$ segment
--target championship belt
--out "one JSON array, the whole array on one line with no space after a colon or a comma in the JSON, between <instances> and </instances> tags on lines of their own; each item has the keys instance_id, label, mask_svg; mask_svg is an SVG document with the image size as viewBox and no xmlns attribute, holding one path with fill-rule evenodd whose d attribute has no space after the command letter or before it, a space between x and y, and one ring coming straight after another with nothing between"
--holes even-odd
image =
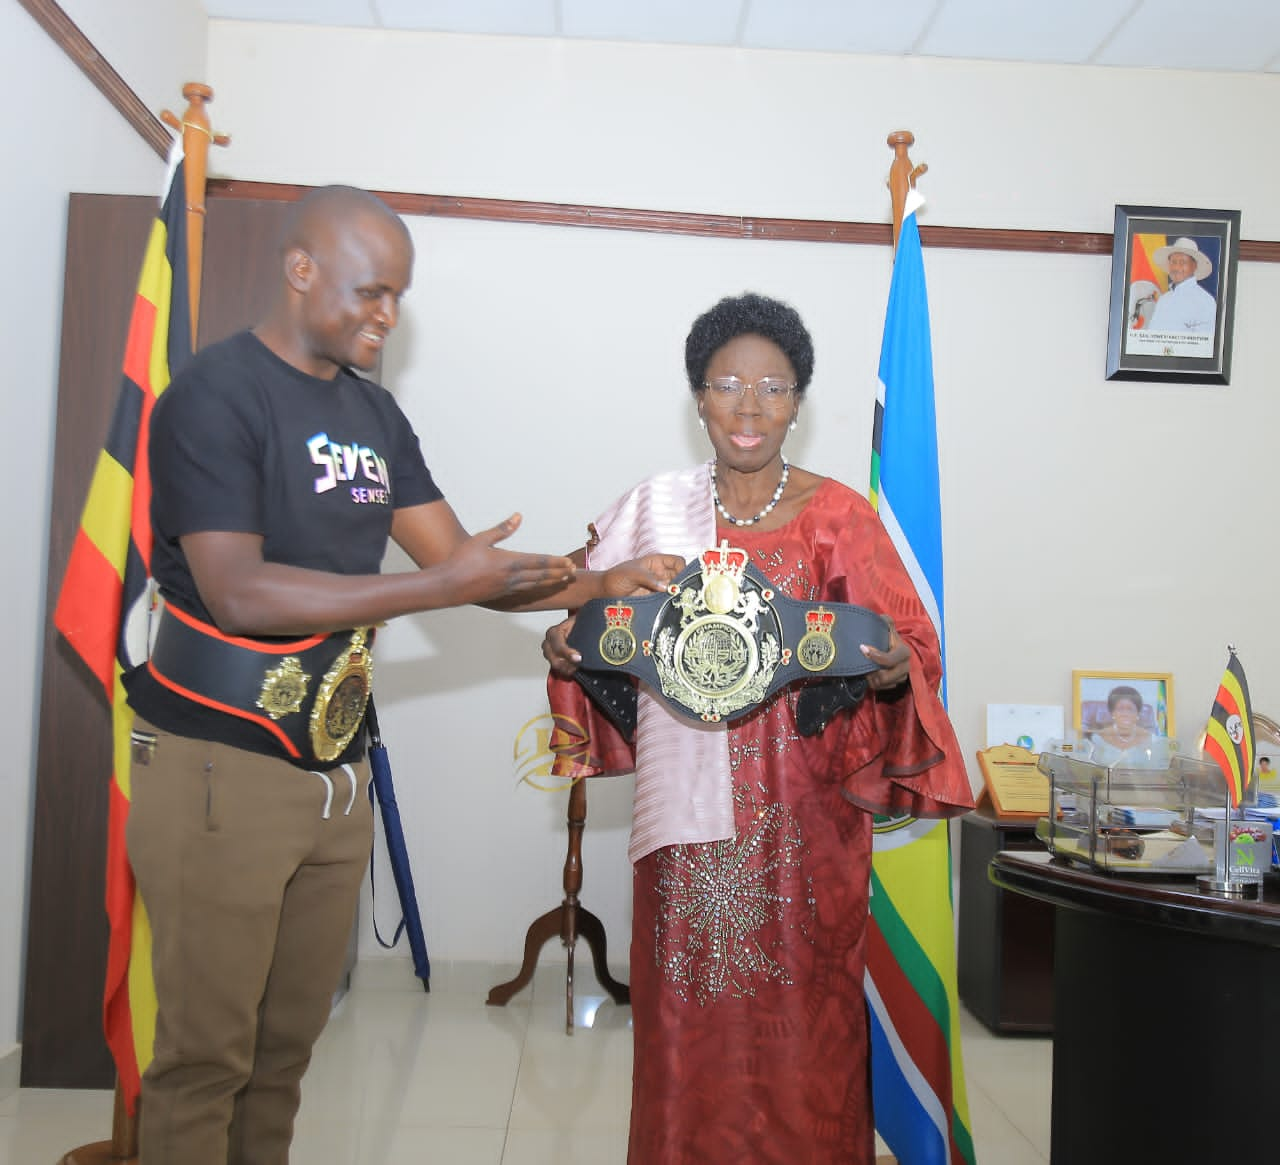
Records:
<instances>
[{"instance_id":1,"label":"championship belt","mask_svg":"<svg viewBox=\"0 0 1280 1165\"><path fill-rule=\"evenodd\" d=\"M702 722L733 721L747 714L779 689L796 681L865 675L878 667L859 650L861 643L887 651L892 627L887 617L852 604L800 602L780 593L748 559L747 553L724 542L688 566L664 591L637 597L591 600L580 609L567 642L581 655L580 678L589 693L596 694L593 676L623 673L639 678L661 695L675 711Z\"/></svg>"},{"instance_id":2,"label":"championship belt","mask_svg":"<svg viewBox=\"0 0 1280 1165\"><path fill-rule=\"evenodd\" d=\"M210 708L255 723L271 734L290 758L303 763L334 761L345 751L360 728L371 690L373 628L362 628L286 642L263 641L228 636L177 607L165 603L148 668L156 680L179 695Z\"/></svg>"}]
</instances>

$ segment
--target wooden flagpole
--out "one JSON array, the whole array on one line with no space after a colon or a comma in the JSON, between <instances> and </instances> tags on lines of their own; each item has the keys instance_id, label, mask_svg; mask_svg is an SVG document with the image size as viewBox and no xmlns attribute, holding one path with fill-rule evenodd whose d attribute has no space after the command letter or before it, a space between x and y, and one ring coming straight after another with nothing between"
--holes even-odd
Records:
<instances>
[{"instance_id":1,"label":"wooden flagpole","mask_svg":"<svg viewBox=\"0 0 1280 1165\"><path fill-rule=\"evenodd\" d=\"M204 239L206 184L208 152L211 144L224 146L230 143L229 135L212 133L206 107L214 92L207 86L193 82L184 85L183 96L190 102L181 120L167 110L162 111L161 120L182 136L184 154L187 227L189 294L192 346L198 348L198 327Z\"/></svg>"},{"instance_id":2,"label":"wooden flagpole","mask_svg":"<svg viewBox=\"0 0 1280 1165\"><path fill-rule=\"evenodd\" d=\"M917 178L927 172L928 165L913 166L906 150L914 143L914 135L909 130L890 132L886 143L894 150L895 157L890 167L888 182L893 206L893 217L892 240L895 254L904 214L905 202L909 191L915 187Z\"/></svg>"},{"instance_id":3,"label":"wooden flagpole","mask_svg":"<svg viewBox=\"0 0 1280 1165\"><path fill-rule=\"evenodd\" d=\"M895 255L901 228L905 213L905 204L909 191L915 187L916 179L927 171L927 165L913 166L907 153L908 148L914 144L914 136L909 130L890 132L886 143L893 149L895 156L890 168L887 184L891 193L893 218L892 227L892 243ZM876 1157L876 1165L897 1165L898 1158L891 1154L881 1154Z\"/></svg>"},{"instance_id":4,"label":"wooden flagpole","mask_svg":"<svg viewBox=\"0 0 1280 1165\"><path fill-rule=\"evenodd\" d=\"M162 111L161 120L182 135L184 155L185 196L187 219L188 272L192 343L196 345L202 266L205 214L205 196L208 152L210 144L227 145L230 139L226 134L213 134L205 107L213 96L212 88L192 81L184 86L183 93L189 104L181 120L167 110ZM111 1140L82 1146L64 1155L58 1165L138 1165L138 1143L137 1114L129 1116L118 1080L115 1089Z\"/></svg>"}]
</instances>

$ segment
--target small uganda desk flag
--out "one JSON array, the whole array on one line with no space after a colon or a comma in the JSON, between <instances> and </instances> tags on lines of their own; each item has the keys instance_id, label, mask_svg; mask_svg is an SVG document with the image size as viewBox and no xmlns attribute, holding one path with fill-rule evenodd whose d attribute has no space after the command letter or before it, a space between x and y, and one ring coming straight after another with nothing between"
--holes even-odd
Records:
<instances>
[{"instance_id":1,"label":"small uganda desk flag","mask_svg":"<svg viewBox=\"0 0 1280 1165\"><path fill-rule=\"evenodd\" d=\"M1233 647L1229 645L1229 661L1214 702L1206 732L1204 752L1216 760L1224 774L1232 808L1239 807L1252 776L1254 753L1254 738L1248 689L1243 669Z\"/></svg>"}]
</instances>

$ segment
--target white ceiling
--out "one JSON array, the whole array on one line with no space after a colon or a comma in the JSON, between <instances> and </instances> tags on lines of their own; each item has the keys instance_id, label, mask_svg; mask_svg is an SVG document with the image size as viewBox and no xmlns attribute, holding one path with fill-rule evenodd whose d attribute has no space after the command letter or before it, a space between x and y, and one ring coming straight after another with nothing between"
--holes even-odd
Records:
<instances>
[{"instance_id":1,"label":"white ceiling","mask_svg":"<svg viewBox=\"0 0 1280 1165\"><path fill-rule=\"evenodd\" d=\"M1280 0L204 0L209 17L387 29L860 53L1182 69L1280 73Z\"/></svg>"}]
</instances>

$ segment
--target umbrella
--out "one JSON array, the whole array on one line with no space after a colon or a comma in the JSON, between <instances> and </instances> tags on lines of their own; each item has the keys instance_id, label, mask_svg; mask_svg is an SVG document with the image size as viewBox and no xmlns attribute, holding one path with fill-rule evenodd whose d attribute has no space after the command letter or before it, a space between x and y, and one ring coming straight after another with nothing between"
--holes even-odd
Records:
<instances>
[{"instance_id":1,"label":"umbrella","mask_svg":"<svg viewBox=\"0 0 1280 1165\"><path fill-rule=\"evenodd\" d=\"M423 980L424 990L429 991L430 963L426 946L387 750L381 739L373 700L370 696L366 712L366 724L369 732L370 798L376 797L381 816L388 855L403 915L390 942L384 941L377 927L375 894L374 924L375 936L383 948L391 949L397 945L402 934L407 934L416 976ZM373 861L371 852L371 890L373 885Z\"/></svg>"}]
</instances>

